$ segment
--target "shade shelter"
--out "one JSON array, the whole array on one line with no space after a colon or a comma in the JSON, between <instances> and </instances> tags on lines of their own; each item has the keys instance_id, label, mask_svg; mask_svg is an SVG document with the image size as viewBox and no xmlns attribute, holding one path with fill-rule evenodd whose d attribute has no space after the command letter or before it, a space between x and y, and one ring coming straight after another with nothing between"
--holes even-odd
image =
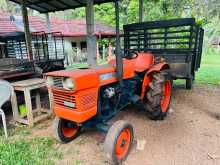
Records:
<instances>
[{"instance_id":1,"label":"shade shelter","mask_svg":"<svg viewBox=\"0 0 220 165\"><path fill-rule=\"evenodd\" d=\"M100 4L110 2L115 2L116 27L116 49L117 77L121 80L123 69L122 62L122 58L120 52L119 20L119 0L9 0L11 1L21 5L22 7L22 11L24 23L25 32L27 47L28 47L29 57L31 61L32 59L31 40L28 20L27 9L26 7L39 11L41 13L46 13L65 10L69 9L73 9L81 7L86 7L86 14L87 34L88 55L87 60L89 65L95 65L96 63L96 39L94 35L94 9L93 5L98 4ZM143 2L144 1L140 0L140 11L139 13L140 17L140 21L142 21L142 14Z\"/></svg>"}]
</instances>

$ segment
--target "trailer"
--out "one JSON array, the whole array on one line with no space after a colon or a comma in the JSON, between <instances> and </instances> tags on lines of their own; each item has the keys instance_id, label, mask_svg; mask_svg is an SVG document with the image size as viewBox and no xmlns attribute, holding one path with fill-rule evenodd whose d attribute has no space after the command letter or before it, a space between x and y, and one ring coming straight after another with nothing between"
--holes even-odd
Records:
<instances>
[{"instance_id":1,"label":"trailer","mask_svg":"<svg viewBox=\"0 0 220 165\"><path fill-rule=\"evenodd\" d=\"M170 64L171 68L171 72L173 79L186 79L186 88L191 90L193 82L195 78L195 73L200 67L201 60L202 54L203 41L204 31L201 26L197 25L194 18L184 18L182 19L177 19L158 21L154 21L138 23L124 25L124 48L125 56L130 56L134 52L150 52L154 54L157 59L164 58L166 62Z\"/></svg>"}]
</instances>

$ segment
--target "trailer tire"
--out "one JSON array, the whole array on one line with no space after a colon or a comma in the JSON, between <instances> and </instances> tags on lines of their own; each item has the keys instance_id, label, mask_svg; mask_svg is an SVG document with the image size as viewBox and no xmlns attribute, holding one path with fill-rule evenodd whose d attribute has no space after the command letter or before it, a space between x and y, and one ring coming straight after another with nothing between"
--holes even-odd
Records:
<instances>
[{"instance_id":1,"label":"trailer tire","mask_svg":"<svg viewBox=\"0 0 220 165\"><path fill-rule=\"evenodd\" d=\"M126 121L120 120L116 122L110 127L110 128L106 136L104 144L104 149L106 153L109 160L114 164L119 164L126 159L129 153L134 140L134 133L132 125Z\"/></svg>"},{"instance_id":2,"label":"trailer tire","mask_svg":"<svg viewBox=\"0 0 220 165\"><path fill-rule=\"evenodd\" d=\"M168 72L162 71L163 72L153 74L151 83L149 85L149 89L150 90L146 91L145 98L145 105L147 114L150 119L155 120L163 120L167 114L169 107L171 99L172 86L172 82L170 74Z\"/></svg>"},{"instance_id":3,"label":"trailer tire","mask_svg":"<svg viewBox=\"0 0 220 165\"><path fill-rule=\"evenodd\" d=\"M193 79L192 78L188 78L187 80L186 78L186 89L191 90L193 86Z\"/></svg>"},{"instance_id":4,"label":"trailer tire","mask_svg":"<svg viewBox=\"0 0 220 165\"><path fill-rule=\"evenodd\" d=\"M55 139L61 143L67 143L73 140L78 136L80 131L80 127L74 123L70 121L60 118L56 116L53 122L53 132Z\"/></svg>"}]
</instances>

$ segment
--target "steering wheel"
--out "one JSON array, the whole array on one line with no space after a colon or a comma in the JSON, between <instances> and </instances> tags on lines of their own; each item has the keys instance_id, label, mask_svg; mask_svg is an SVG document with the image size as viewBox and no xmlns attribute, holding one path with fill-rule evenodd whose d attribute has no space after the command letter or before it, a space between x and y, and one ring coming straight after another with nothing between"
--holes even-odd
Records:
<instances>
[{"instance_id":1,"label":"steering wheel","mask_svg":"<svg viewBox=\"0 0 220 165\"><path fill-rule=\"evenodd\" d=\"M134 59L137 58L139 54L137 54L139 53L135 51L130 49L126 49L124 50L129 52L129 55L124 58L130 59Z\"/></svg>"}]
</instances>

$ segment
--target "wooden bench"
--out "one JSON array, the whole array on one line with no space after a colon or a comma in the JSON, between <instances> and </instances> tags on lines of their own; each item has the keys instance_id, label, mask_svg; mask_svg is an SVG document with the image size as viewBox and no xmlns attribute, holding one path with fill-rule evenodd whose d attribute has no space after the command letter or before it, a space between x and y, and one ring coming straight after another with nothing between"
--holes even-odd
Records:
<instances>
[{"instance_id":1,"label":"wooden bench","mask_svg":"<svg viewBox=\"0 0 220 165\"><path fill-rule=\"evenodd\" d=\"M34 124L35 123L41 120L48 118L52 114L52 110L50 109L46 109L42 108L41 104L40 93L40 89L46 87L46 84L44 80L39 78L32 78L34 79L30 79L11 83L14 89L11 99L13 113L13 117L16 122L22 123L28 125L32 127ZM21 91L24 92L25 108L26 106L27 116L25 117L21 117L20 113L19 115L19 110L18 106L16 93L17 91ZM36 90L36 97L35 95L36 101L36 108L34 111L33 109L31 93L32 90ZM51 96L52 96L50 92L48 92L50 107L52 107Z\"/></svg>"}]
</instances>

